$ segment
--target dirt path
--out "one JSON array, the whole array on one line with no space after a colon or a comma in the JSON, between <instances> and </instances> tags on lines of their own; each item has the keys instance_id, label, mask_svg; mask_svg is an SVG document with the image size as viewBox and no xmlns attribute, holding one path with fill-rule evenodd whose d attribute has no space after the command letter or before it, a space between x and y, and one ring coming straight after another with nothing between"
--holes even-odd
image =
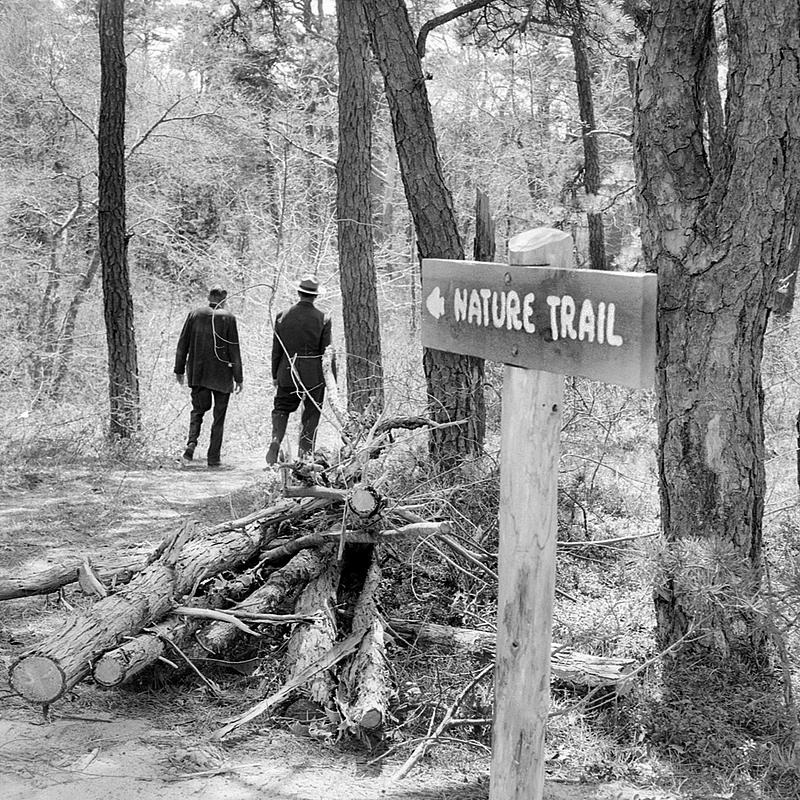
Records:
<instances>
[{"instance_id":1,"label":"dirt path","mask_svg":"<svg viewBox=\"0 0 800 800\"><path fill-rule=\"evenodd\" d=\"M264 472L263 454L253 453L239 457L224 469L208 469L202 461L185 466L178 460L153 468L62 467L20 475L21 488L0 492L0 576L14 572L33 573L68 557L88 555L100 562L118 560L120 556L134 554L158 541L166 530L185 519L231 518L252 509L252 496L239 500L235 494L243 489L262 487L264 492L274 490L275 474Z\"/></svg>"},{"instance_id":2,"label":"dirt path","mask_svg":"<svg viewBox=\"0 0 800 800\"><path fill-rule=\"evenodd\" d=\"M8 691L6 677L12 658L24 647L58 628L70 611L54 596L7 601L0 611L0 800L103 800L107 797L182 800L201 797L205 800L375 800L379 798L465 800L488 797L488 754L461 747L441 745L401 784L394 784L390 777L410 751L402 751L377 765L366 765L375 755L362 742L334 744L294 733L290 720L265 721L230 741L218 743L208 735L231 712L191 684L103 692L85 681L53 709L51 722ZM263 470L263 453L240 456L230 469L209 470L201 463L184 468L176 462L146 469L63 467L16 475L16 488L0 492L0 576L32 573L69 557L89 555L100 564L149 553L166 532L184 519L212 522L243 516L261 505L277 491L277 475ZM561 800L665 800L666 795L616 784L578 785L571 781L548 783L547 798ZM74 604L88 603L71 588L64 599Z\"/></svg>"}]
</instances>

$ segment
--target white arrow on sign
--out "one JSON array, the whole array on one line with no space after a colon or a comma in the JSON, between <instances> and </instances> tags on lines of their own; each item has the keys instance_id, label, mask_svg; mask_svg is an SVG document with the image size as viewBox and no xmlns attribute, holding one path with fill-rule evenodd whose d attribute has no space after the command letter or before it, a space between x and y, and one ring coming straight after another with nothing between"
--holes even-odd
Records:
<instances>
[{"instance_id":1,"label":"white arrow on sign","mask_svg":"<svg viewBox=\"0 0 800 800\"><path fill-rule=\"evenodd\" d=\"M437 320L445 314L445 298L441 295L439 287L437 285L426 299L426 307L430 314Z\"/></svg>"}]
</instances>

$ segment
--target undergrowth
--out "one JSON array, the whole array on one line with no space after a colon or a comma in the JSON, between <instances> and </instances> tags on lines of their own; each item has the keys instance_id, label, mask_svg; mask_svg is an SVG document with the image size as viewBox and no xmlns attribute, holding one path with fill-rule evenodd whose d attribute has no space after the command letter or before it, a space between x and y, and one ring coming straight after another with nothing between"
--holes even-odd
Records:
<instances>
[{"instance_id":1,"label":"undergrowth","mask_svg":"<svg viewBox=\"0 0 800 800\"><path fill-rule=\"evenodd\" d=\"M778 454L790 452L791 404L783 384L779 407L767 405L771 492L764 529L767 569L759 605L770 662L761 674L726 663L695 663L671 669L656 647L652 592L658 583L665 550L659 531L655 426L651 396L572 379L566 397L559 482L557 591L554 613L554 639L561 645L592 655L630 659L638 672L622 692L595 692L569 685L555 685L546 747L548 775L589 781L621 779L672 789L686 797L754 797L786 800L800 796L800 739L794 702L798 689L797 607L800 602L800 526L796 518L794 476L779 463ZM400 501L426 520L452 520L454 539L472 552L485 568L458 558L446 560L434 541L392 541L384 545L382 603L385 615L494 632L498 589L490 573L497 572L499 481L499 403L490 401L486 454L443 479L430 466L424 435L414 434L398 442L368 469L389 499L386 514ZM64 473L95 465L158 465L180 445L185 397L173 395L161 420L173 420L176 430L133 440L122 447L107 447L100 424L102 398L76 400L74 408L38 409L5 420L14 430L2 445L1 489L22 493ZM388 646L397 698L384 739L361 743L375 753L406 745L424 735L485 663L484 657L391 639ZM440 751L452 754L453 741L485 766L491 739L493 684L488 676L469 693L458 713L470 722L453 727ZM225 704L253 700L281 683L280 673L221 671L210 661L201 668L226 688L228 700L215 705L205 693L190 689L188 708L211 724ZM159 683L169 671L161 667L159 680L142 680L124 695L127 702L175 700L175 683ZM252 419L231 431L231 447L242 446L259 423L253 421L264 409L264 398L252 397L238 411ZM261 645L280 658L286 638L276 632ZM699 580L689 587L700 599L713 588ZM261 498L252 497L235 505L243 514ZM82 688L76 695L88 703L95 694ZM212 516L224 518L226 509L219 506ZM497 371L489 370L488 381L497 383ZM45 621L56 611L41 607ZM147 503L147 498L128 497L131 503ZM486 396L500 396L496 384Z\"/></svg>"}]
</instances>

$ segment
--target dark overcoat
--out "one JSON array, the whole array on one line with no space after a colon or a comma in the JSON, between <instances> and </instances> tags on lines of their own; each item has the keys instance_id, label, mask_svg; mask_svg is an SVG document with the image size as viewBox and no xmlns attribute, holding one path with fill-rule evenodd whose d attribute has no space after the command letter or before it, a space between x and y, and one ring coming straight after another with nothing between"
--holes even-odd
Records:
<instances>
[{"instance_id":1,"label":"dark overcoat","mask_svg":"<svg viewBox=\"0 0 800 800\"><path fill-rule=\"evenodd\" d=\"M274 329L272 355L272 376L280 387L313 389L324 384L322 365L322 355L331 342L331 318L307 300L301 300L290 308L277 316Z\"/></svg>"},{"instance_id":2,"label":"dark overcoat","mask_svg":"<svg viewBox=\"0 0 800 800\"><path fill-rule=\"evenodd\" d=\"M179 375L186 373L189 387L202 387L231 394L234 382L242 383L243 376L236 316L226 309L203 306L192 310L187 317L180 335L176 351L174 372Z\"/></svg>"}]
</instances>

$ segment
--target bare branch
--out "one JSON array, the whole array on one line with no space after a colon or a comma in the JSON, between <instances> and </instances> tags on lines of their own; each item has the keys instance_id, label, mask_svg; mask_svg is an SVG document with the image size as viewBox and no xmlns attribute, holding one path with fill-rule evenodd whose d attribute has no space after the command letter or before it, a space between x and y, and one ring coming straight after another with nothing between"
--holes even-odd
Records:
<instances>
[{"instance_id":1,"label":"bare branch","mask_svg":"<svg viewBox=\"0 0 800 800\"><path fill-rule=\"evenodd\" d=\"M50 86L56 97L62 106L73 118L75 120L88 130L96 142L98 137L96 132L92 126L68 104L59 91L54 79L51 78L50 82Z\"/></svg>"},{"instance_id":2,"label":"bare branch","mask_svg":"<svg viewBox=\"0 0 800 800\"><path fill-rule=\"evenodd\" d=\"M417 36L416 47L417 53L420 59L424 58L425 54L427 37L432 30L445 24L461 16L490 5L493 0L472 0L472 1L431 19L424 23L421 27Z\"/></svg>"},{"instance_id":3,"label":"bare branch","mask_svg":"<svg viewBox=\"0 0 800 800\"><path fill-rule=\"evenodd\" d=\"M184 98L179 98L166 109L163 113L131 147L126 155L126 159L128 158L151 137L156 129L165 124L173 122L188 121L209 117L214 117L222 119L221 115L215 112L199 112L195 114L176 116L169 116L169 113L182 102Z\"/></svg>"},{"instance_id":4,"label":"bare branch","mask_svg":"<svg viewBox=\"0 0 800 800\"><path fill-rule=\"evenodd\" d=\"M586 136L606 135L619 137L631 142L633 137L631 133L608 129L594 129L584 133L567 133L567 138L574 141Z\"/></svg>"},{"instance_id":5,"label":"bare branch","mask_svg":"<svg viewBox=\"0 0 800 800\"><path fill-rule=\"evenodd\" d=\"M557 544L558 548L579 548L599 546L605 546L642 539L655 537L660 535L660 531L655 532L617 537L599 540L573 541L559 541Z\"/></svg>"},{"instance_id":6,"label":"bare branch","mask_svg":"<svg viewBox=\"0 0 800 800\"><path fill-rule=\"evenodd\" d=\"M81 198L79 197L78 201L65 220L58 226L54 235L54 238L61 236L72 224L82 209L83 204Z\"/></svg>"},{"instance_id":7,"label":"bare branch","mask_svg":"<svg viewBox=\"0 0 800 800\"><path fill-rule=\"evenodd\" d=\"M260 634L248 626L234 615L217 610L183 606L177 606L172 612L178 615L212 619L222 621L233 625L248 634L258 637Z\"/></svg>"},{"instance_id":8,"label":"bare branch","mask_svg":"<svg viewBox=\"0 0 800 800\"><path fill-rule=\"evenodd\" d=\"M291 138L279 130L275 129L276 133L289 144L298 150L308 155L313 156L332 168L335 169L336 165L335 160L325 155L304 146Z\"/></svg>"},{"instance_id":9,"label":"bare branch","mask_svg":"<svg viewBox=\"0 0 800 800\"><path fill-rule=\"evenodd\" d=\"M278 129L274 129L277 134L287 143L301 152L316 158L334 170L336 169L336 161L328 156L306 147L290 137ZM386 183L386 175L372 165L371 170L376 177L384 183Z\"/></svg>"}]
</instances>

